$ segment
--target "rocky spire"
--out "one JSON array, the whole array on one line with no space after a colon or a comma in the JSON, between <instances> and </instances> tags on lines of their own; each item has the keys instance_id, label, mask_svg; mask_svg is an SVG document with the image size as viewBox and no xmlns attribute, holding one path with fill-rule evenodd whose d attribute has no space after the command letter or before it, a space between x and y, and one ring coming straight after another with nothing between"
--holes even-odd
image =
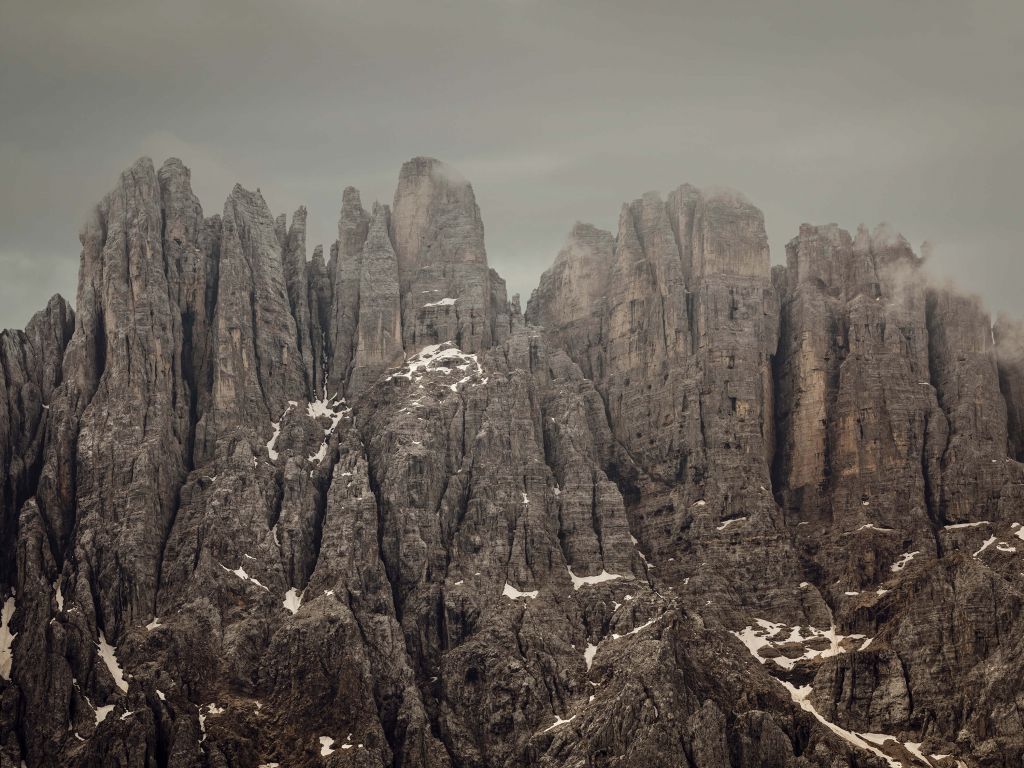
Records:
<instances>
[{"instance_id":1,"label":"rocky spire","mask_svg":"<svg viewBox=\"0 0 1024 768\"><path fill-rule=\"evenodd\" d=\"M398 265L388 232L390 212L386 206L374 204L366 239L360 256L359 297L359 317L348 391L359 392L372 383L387 369L401 362L404 357L401 335L401 313Z\"/></svg>"},{"instance_id":2,"label":"rocky spire","mask_svg":"<svg viewBox=\"0 0 1024 768\"><path fill-rule=\"evenodd\" d=\"M312 326L308 293L309 289L309 278L307 274L306 253L306 230L307 212L305 206L300 206L293 215L292 222L283 243L282 252L286 286L292 315L296 328L296 343L307 382L307 392L312 394L316 386L322 386L322 382L316 382L317 370L314 366L311 332Z\"/></svg>"},{"instance_id":3,"label":"rocky spire","mask_svg":"<svg viewBox=\"0 0 1024 768\"><path fill-rule=\"evenodd\" d=\"M360 308L360 283L362 271L361 258L369 227L369 216L362 206L358 190L348 186L344 191L338 226L338 239L336 243L334 259L332 323L330 331L330 370L328 380L328 391L333 394L345 392L356 347Z\"/></svg>"},{"instance_id":4,"label":"rocky spire","mask_svg":"<svg viewBox=\"0 0 1024 768\"><path fill-rule=\"evenodd\" d=\"M325 398L329 374L331 315L333 296L333 286L330 270L324 259L322 245L317 245L307 269L307 299L310 317L310 335L312 371L312 389L315 396Z\"/></svg>"},{"instance_id":5,"label":"rocky spire","mask_svg":"<svg viewBox=\"0 0 1024 768\"><path fill-rule=\"evenodd\" d=\"M817 227L805 224L788 246L782 302L782 331L777 362L776 406L779 429L774 478L787 518L800 545L818 553L835 598L877 582L904 551L934 552L932 493L939 487L939 461L945 444L946 420L939 408L930 376L924 279L918 261L904 241L879 228L873 236L861 227L855 239L834 224Z\"/></svg>"},{"instance_id":6,"label":"rocky spire","mask_svg":"<svg viewBox=\"0 0 1024 768\"><path fill-rule=\"evenodd\" d=\"M211 402L197 429L200 457L212 455L216 441L238 432L239 426L253 436L262 435L271 421L279 417L296 393L305 392L306 372L304 360L298 349L298 331L291 310L281 249L270 212L261 194L236 185L224 206L223 229L220 244L218 292L212 328L212 355L217 362L213 373Z\"/></svg>"},{"instance_id":7,"label":"rocky spire","mask_svg":"<svg viewBox=\"0 0 1024 768\"><path fill-rule=\"evenodd\" d=\"M391 231L398 263L402 293L404 346L411 352L426 345L452 340L464 351L473 353L493 345L498 327L507 327L507 300L503 283L493 286L485 252L483 224L471 185L454 169L438 160L420 157L403 164L395 194ZM496 315L502 315L505 320L496 322Z\"/></svg>"},{"instance_id":8,"label":"rocky spire","mask_svg":"<svg viewBox=\"0 0 1024 768\"><path fill-rule=\"evenodd\" d=\"M63 376L62 363L64 352L74 327L74 312L61 296L53 296L44 309L34 315L24 331L6 330L0 332L0 470L3 480L0 490L0 594L6 595L11 587L16 585L15 556L18 517L21 507L34 493L42 457L50 401Z\"/></svg>"}]
</instances>

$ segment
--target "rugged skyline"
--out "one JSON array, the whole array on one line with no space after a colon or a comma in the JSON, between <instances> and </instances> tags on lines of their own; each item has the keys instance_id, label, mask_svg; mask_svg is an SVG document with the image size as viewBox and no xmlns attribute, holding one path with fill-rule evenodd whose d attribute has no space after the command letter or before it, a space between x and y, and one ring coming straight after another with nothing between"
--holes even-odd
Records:
<instances>
[{"instance_id":1,"label":"rugged skyline","mask_svg":"<svg viewBox=\"0 0 1024 768\"><path fill-rule=\"evenodd\" d=\"M434 158L404 162L391 205L364 206L358 189L346 188L334 243L308 257L306 209L275 217L260 192L235 185L219 213L202 208L181 160L133 162L83 227L77 310L56 296L20 331L0 332L0 760L0 766L167 766L171 768L545 768L681 766L689 768L1011 768L1024 758L1024 725L1018 705L1024 660L1024 417L1024 335L1019 321L991 321L977 300L928 283L909 244L889 230L803 226L787 246L786 265L770 266L763 212L739 194L684 184L622 204L615 233L582 223L574 227L524 310L486 259L481 212L468 179Z\"/></svg>"},{"instance_id":2,"label":"rugged skyline","mask_svg":"<svg viewBox=\"0 0 1024 768\"><path fill-rule=\"evenodd\" d=\"M365 205L391 202L397 164L414 155L440 156L472 180L484 215L489 261L526 300L577 219L614 231L619 203L653 188L668 193L680 180L739 188L764 212L773 264L785 262L785 244L805 221L818 225L890 222L917 248L926 238L934 244L932 269L983 295L992 309L1016 310L1016 295L1024 277L1018 186L1024 167L1021 37L1024 11L1017 3L867 3L825 8L796 3L561 3L556 6L527 0L433 3L355 3L185 2L162 8L114 2L96 6L5 1L0 14L0 268L0 327L20 327L56 291L73 301L80 228L96 198L138 155L180 156L193 167L195 192L207 207L220 205L236 181L261 189L275 214L309 206L309 245L332 243L344 186L361 188Z\"/></svg>"}]
</instances>

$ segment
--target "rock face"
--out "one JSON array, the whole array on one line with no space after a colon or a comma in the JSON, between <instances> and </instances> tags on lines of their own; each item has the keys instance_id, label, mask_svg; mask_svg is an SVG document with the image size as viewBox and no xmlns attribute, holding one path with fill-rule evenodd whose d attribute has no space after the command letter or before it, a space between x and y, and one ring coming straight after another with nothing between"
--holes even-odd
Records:
<instances>
[{"instance_id":1,"label":"rock face","mask_svg":"<svg viewBox=\"0 0 1024 768\"><path fill-rule=\"evenodd\" d=\"M641 546L666 579L681 581L712 601L708 607L721 618L732 614L738 602L771 609L795 622L824 612L820 599L808 602L781 586L800 582L797 563L771 492L770 470L774 440L771 360L777 345L778 301L771 279L763 217L748 201L733 193L704 194L685 184L663 201L653 193L622 207L617 237L578 224L552 270L545 274L527 309L527 321L545 327L553 342L565 348L592 380L606 402L610 426L626 460L615 464L613 475L622 479L632 526Z\"/></svg>"},{"instance_id":2,"label":"rock face","mask_svg":"<svg viewBox=\"0 0 1024 768\"><path fill-rule=\"evenodd\" d=\"M783 297L776 411L779 430L775 469L776 489L798 548L823 566L822 578L836 600L884 580L903 551L936 556L935 527L943 524L937 493L941 485L941 461L949 428L931 379L925 278L907 242L881 228L873 234L861 229L855 239L834 225L817 227L805 226L787 248L787 267L779 277Z\"/></svg>"},{"instance_id":3,"label":"rock face","mask_svg":"<svg viewBox=\"0 0 1024 768\"><path fill-rule=\"evenodd\" d=\"M787 250L787 265L770 269L762 213L739 194L684 187L623 205L616 235L579 223L522 312L486 259L482 222L470 184L439 161L418 157L402 167L393 204L364 207L356 189L343 191L337 242L307 259L306 209L275 218L259 193L235 187L219 216L205 218L182 162L141 160L125 172L85 226L76 313L58 296L21 331L0 334L0 461L5 472L0 531L0 766L387 766L449 768L496 766L1018 766L1024 757L1024 725L1018 712L1024 671L1024 476L1024 335L1011 317L993 327L979 302L928 281L923 264L899 235L804 225Z\"/></svg>"},{"instance_id":4,"label":"rock face","mask_svg":"<svg viewBox=\"0 0 1024 768\"><path fill-rule=\"evenodd\" d=\"M402 292L403 343L411 349L450 340L467 352L475 353L503 340L508 335L507 322L503 328L498 318L507 313L504 282L488 268L484 243L483 225L472 187L456 170L434 159L420 157L403 164L399 178L390 229L396 251Z\"/></svg>"}]
</instances>

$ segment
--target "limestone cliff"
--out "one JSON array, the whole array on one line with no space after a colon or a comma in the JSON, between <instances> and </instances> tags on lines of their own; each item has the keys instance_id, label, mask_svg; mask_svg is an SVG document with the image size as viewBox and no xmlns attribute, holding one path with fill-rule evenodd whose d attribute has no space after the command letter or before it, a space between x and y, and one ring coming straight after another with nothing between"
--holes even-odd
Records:
<instances>
[{"instance_id":1,"label":"limestone cliff","mask_svg":"<svg viewBox=\"0 0 1024 768\"><path fill-rule=\"evenodd\" d=\"M275 218L259 191L234 188L219 215L205 218L182 162L136 162L95 209L84 229L76 312L57 296L24 330L0 334L0 606L0 766L330 766L446 768L505 766L879 767L1013 766L1024 760L1020 678L1024 677L1024 476L1024 347L1019 320L991 321L978 301L929 280L926 266L896 233L804 225L787 249L785 266L771 267L762 213L740 194L685 186L623 205L616 234L577 223L524 313L486 259L483 224L470 183L440 161L419 157L403 165L392 204L364 206L356 189L343 190L336 243L307 253L305 208Z\"/></svg>"}]
</instances>

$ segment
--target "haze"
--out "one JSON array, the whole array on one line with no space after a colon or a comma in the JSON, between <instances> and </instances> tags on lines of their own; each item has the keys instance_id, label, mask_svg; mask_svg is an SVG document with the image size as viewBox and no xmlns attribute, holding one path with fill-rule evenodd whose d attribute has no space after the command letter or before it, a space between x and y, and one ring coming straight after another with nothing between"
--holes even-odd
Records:
<instances>
[{"instance_id":1,"label":"haze","mask_svg":"<svg viewBox=\"0 0 1024 768\"><path fill-rule=\"evenodd\" d=\"M376 199L390 203L401 162L416 155L438 156L472 181L484 218L490 262L526 300L577 219L615 230L620 204L652 189L666 192L683 182L737 188L764 211L775 263L784 261L784 246L803 222L837 222L848 229L888 221L916 246L930 240L932 269L983 295L991 308L1017 313L1024 271L1020 183L1024 175L1024 4L1017 2L706 3L495 0L368 2L221 0L215 3L0 2L0 327L20 327L56 291L74 299L80 247L76 236L86 214L137 156L183 158L207 215L219 212L233 183L261 189L275 213L309 206L309 245L333 242L343 186L358 186L367 207Z\"/></svg>"}]
</instances>

